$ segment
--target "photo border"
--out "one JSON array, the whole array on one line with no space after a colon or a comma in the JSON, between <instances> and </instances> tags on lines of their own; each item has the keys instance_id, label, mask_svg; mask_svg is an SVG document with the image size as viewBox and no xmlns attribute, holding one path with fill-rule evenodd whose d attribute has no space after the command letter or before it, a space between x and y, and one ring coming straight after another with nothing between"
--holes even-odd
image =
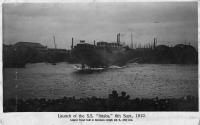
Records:
<instances>
[{"instance_id":1,"label":"photo border","mask_svg":"<svg viewBox=\"0 0 200 125\"><path fill-rule=\"evenodd\" d=\"M200 125L200 111L196 112L160 112L156 111L152 112L100 112L98 113L105 114L113 114L117 113L123 115L124 113L129 114L134 114L138 113L145 114L145 118L141 119L136 119L135 118L133 122L72 122L68 120L70 119L60 119L58 118L58 114L81 114L85 115L89 113L95 114L99 112L17 112L3 113L3 71L2 66L3 68L2 57L2 44L3 46L2 37L3 30L2 21L2 4L5 3L36 3L34 4L41 3L72 3L70 2L77 3L87 3L87 2L96 4L104 2L188 2L186 1L193 2L197 2L198 4L198 42L199 44L199 36L200 32L199 27L199 14L200 10L199 9L200 5L198 1L196 0L163 0L109 0L69 0L65 1L61 0L42 0L44 1L36 0L6 0L3 2L1 2L1 13L0 17L1 21L1 27L0 34L1 42L0 47L1 51L0 55L1 61L0 63L1 67L0 84L1 85L0 90L0 106L1 104L0 109L1 113L0 118L0 124L5 125L15 125L22 124L27 125L25 124L33 125L38 124L44 125L63 124L67 124L65 125L72 124L140 124L149 124L160 125L171 124L181 125L183 124L187 125L191 124ZM198 97L199 105L198 109L200 106L200 99L199 97L200 93L199 86L200 76L199 69L200 55L199 51L200 49L200 45L198 44Z\"/></svg>"}]
</instances>

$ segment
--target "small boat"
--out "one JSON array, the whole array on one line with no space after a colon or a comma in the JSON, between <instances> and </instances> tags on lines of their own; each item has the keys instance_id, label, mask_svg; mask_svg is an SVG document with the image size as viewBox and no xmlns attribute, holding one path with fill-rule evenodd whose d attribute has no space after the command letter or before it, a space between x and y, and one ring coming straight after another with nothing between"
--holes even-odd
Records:
<instances>
[{"instance_id":1,"label":"small boat","mask_svg":"<svg viewBox=\"0 0 200 125\"><path fill-rule=\"evenodd\" d=\"M93 68L86 65L82 66L76 65L74 65L74 69L76 69L78 71L100 71L106 69L104 68L100 68L102 67L97 68Z\"/></svg>"}]
</instances>

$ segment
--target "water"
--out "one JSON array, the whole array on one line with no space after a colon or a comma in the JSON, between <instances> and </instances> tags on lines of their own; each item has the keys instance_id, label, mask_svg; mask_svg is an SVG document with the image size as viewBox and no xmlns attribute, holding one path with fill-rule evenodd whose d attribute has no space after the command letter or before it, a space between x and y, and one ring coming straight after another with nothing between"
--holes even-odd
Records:
<instances>
[{"instance_id":1,"label":"water","mask_svg":"<svg viewBox=\"0 0 200 125\"><path fill-rule=\"evenodd\" d=\"M198 96L198 65L176 65L172 64L168 65L148 64L130 64L123 68L116 68L108 69L102 72L97 72L89 74L82 74L75 72L74 65L65 63L60 63L56 65L41 63L37 64L29 64L24 68L4 68L4 81L3 85L4 95L4 99L15 98L61 98L65 96L70 97L75 96L75 98L96 96L97 97L107 97L113 90L117 90L118 92L125 91L129 94L131 98L153 98L157 96L160 98L170 97L177 98L182 97L187 95Z\"/></svg>"}]
</instances>

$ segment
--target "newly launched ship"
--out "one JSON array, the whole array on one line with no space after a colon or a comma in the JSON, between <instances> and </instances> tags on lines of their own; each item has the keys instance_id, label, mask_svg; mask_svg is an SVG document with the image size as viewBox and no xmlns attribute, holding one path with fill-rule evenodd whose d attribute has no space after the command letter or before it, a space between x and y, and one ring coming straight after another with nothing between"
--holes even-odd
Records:
<instances>
[{"instance_id":1,"label":"newly launched ship","mask_svg":"<svg viewBox=\"0 0 200 125\"><path fill-rule=\"evenodd\" d=\"M125 64L128 60L128 56L129 48L124 46L120 43L120 34L117 34L117 42L111 43L106 42L102 41L96 43L92 44L87 43L83 40L82 40L75 46L73 46L73 37L72 40L72 53L77 60L82 64L82 68L88 67L93 68L98 68L107 67L113 65L121 66Z\"/></svg>"}]
</instances>

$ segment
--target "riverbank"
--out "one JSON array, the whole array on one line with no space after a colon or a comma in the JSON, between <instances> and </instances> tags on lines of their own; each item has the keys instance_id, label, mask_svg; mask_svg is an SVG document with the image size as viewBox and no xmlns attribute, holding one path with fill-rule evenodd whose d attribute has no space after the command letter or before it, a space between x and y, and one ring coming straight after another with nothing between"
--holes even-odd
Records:
<instances>
[{"instance_id":1,"label":"riverbank","mask_svg":"<svg viewBox=\"0 0 200 125\"><path fill-rule=\"evenodd\" d=\"M121 92L121 94L119 94L114 90L111 95L110 93L108 97L109 98L99 98L95 97L81 98L77 99L74 97L64 97L60 99L47 99L43 98L37 99L25 99L27 100L19 99L14 99L4 100L4 109L3 107L4 112L61 112L92 111L198 111L198 98L193 96L188 96L180 98L166 98L160 99L157 97L149 99L142 99L140 98L130 99L130 96L125 93L127 92Z\"/></svg>"},{"instance_id":2,"label":"riverbank","mask_svg":"<svg viewBox=\"0 0 200 125\"><path fill-rule=\"evenodd\" d=\"M3 45L3 67L6 68L23 68L25 67L27 63L37 63L46 62L50 63L54 65L57 63L61 62L76 63L80 63L81 61L75 56L71 50L61 49L56 49L48 48L38 43L31 43L30 47L30 43L26 42L20 42L13 45ZM146 48L144 47L133 49L127 47L126 50L126 56L119 60L116 65L122 66L126 64L126 63L130 63L151 64L198 64L198 54L197 50L193 47L189 45L179 44L178 44L173 47L171 47L164 45L159 45L153 48ZM93 56L96 57L96 55ZM92 52L87 52L90 53Z\"/></svg>"},{"instance_id":3,"label":"riverbank","mask_svg":"<svg viewBox=\"0 0 200 125\"><path fill-rule=\"evenodd\" d=\"M73 58L70 50L62 49L58 49L48 48L38 43L30 43L24 42L20 42L13 45L3 45L3 67L6 68L25 68L27 63L39 63L43 62L48 63L55 65L57 63L64 62L73 63L77 61Z\"/></svg>"}]
</instances>

